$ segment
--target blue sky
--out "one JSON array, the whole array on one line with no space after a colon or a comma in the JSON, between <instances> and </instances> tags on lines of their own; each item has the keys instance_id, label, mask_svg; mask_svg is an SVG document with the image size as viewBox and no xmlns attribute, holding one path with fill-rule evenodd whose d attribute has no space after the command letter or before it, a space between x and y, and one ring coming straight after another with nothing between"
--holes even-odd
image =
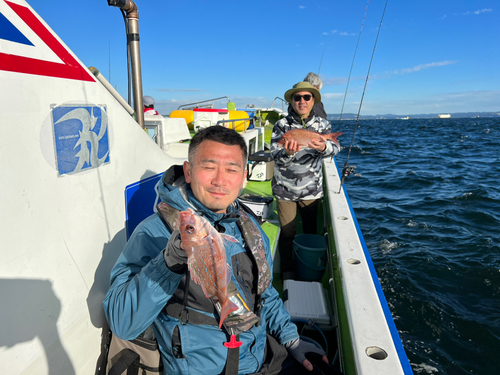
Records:
<instances>
[{"instance_id":1,"label":"blue sky","mask_svg":"<svg viewBox=\"0 0 500 375\"><path fill-rule=\"evenodd\" d=\"M268 108L276 97L283 98L285 91L311 71L320 74L325 83L322 92L326 113L340 113L355 49L367 4L366 0L276 1L166 1L136 0L139 10L144 94L155 98L159 112L165 115L180 105L227 95L240 109L249 104ZM360 115L394 114L401 115L482 111L500 111L500 3L496 0L388 1ZM120 10L108 6L106 0L89 0L85 2L62 0L27 0L31 5L85 65L97 67L123 97L127 98L126 54L124 25ZM345 102L344 113L357 113L385 2L381 0L370 0Z\"/></svg>"}]
</instances>

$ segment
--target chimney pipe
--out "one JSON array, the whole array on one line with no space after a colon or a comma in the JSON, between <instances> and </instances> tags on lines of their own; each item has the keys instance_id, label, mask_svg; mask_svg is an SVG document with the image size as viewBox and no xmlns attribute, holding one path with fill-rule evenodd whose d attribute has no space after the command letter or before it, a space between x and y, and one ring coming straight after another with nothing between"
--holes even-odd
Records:
<instances>
[{"instance_id":1,"label":"chimney pipe","mask_svg":"<svg viewBox=\"0 0 500 375\"><path fill-rule=\"evenodd\" d=\"M108 5L118 7L126 13L127 23L127 44L130 50L131 62L133 95L134 109L137 117L137 121L142 128L144 128L144 111L143 102L142 79L140 54L139 19L138 6L131 0L108 0Z\"/></svg>"}]
</instances>

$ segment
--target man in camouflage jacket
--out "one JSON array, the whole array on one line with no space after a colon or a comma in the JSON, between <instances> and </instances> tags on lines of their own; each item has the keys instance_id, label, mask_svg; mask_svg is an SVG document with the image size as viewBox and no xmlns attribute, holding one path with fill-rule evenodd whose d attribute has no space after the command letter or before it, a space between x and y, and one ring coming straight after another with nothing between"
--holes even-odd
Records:
<instances>
[{"instance_id":1,"label":"man in camouflage jacket","mask_svg":"<svg viewBox=\"0 0 500 375\"><path fill-rule=\"evenodd\" d=\"M316 115L313 109L314 104L321 102L321 93L308 82L299 82L285 93L285 100L291 103L292 109L287 117L280 120L274 125L271 142L271 153L275 162L274 174L272 182L273 193L277 200L278 215L281 227L279 246L281 261L281 269L284 279L293 278L295 269L292 257L292 246L296 231L295 222L297 207L301 216L305 233L317 234L316 220L317 210L320 200L323 196L322 181L322 159L333 156L340 151L339 147L331 141L323 138L309 142L308 146L300 147L295 139L288 140L282 145L278 145L279 141L286 132L295 129L303 129L322 134L331 134L331 126L328 121Z\"/></svg>"}]
</instances>

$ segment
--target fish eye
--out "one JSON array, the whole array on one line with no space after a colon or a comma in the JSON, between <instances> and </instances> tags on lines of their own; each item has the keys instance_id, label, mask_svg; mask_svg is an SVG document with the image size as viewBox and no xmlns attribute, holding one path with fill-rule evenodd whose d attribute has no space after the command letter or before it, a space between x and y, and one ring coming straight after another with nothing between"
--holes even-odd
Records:
<instances>
[{"instance_id":1,"label":"fish eye","mask_svg":"<svg viewBox=\"0 0 500 375\"><path fill-rule=\"evenodd\" d=\"M193 233L195 228L191 225L186 225L186 231L187 233L191 234Z\"/></svg>"}]
</instances>

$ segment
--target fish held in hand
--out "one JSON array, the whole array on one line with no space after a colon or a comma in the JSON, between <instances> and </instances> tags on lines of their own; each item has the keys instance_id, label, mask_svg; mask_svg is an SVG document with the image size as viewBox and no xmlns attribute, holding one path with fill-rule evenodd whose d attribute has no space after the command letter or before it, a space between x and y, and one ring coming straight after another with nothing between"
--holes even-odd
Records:
<instances>
[{"instance_id":1,"label":"fish held in hand","mask_svg":"<svg viewBox=\"0 0 500 375\"><path fill-rule=\"evenodd\" d=\"M282 137L277 144L283 146L287 140L289 141L293 140L297 142L299 146L304 147L309 147L308 145L311 141L316 140L320 140L321 138L332 141L336 145L340 148L340 145L337 139L337 137L343 134L343 132L338 132L326 134L323 134L303 129L294 129L285 133Z\"/></svg>"},{"instance_id":2,"label":"fish held in hand","mask_svg":"<svg viewBox=\"0 0 500 375\"><path fill-rule=\"evenodd\" d=\"M226 260L226 253L223 239L233 242L239 242L233 237L218 233L212 225L204 218L188 208L188 210L180 212L180 223L181 247L185 250L188 257L188 267L193 281L200 285L206 297L211 298L219 302L221 306L220 316L219 331L227 316L233 311L238 309L236 305L228 299L227 288L231 278L231 271Z\"/></svg>"}]
</instances>

